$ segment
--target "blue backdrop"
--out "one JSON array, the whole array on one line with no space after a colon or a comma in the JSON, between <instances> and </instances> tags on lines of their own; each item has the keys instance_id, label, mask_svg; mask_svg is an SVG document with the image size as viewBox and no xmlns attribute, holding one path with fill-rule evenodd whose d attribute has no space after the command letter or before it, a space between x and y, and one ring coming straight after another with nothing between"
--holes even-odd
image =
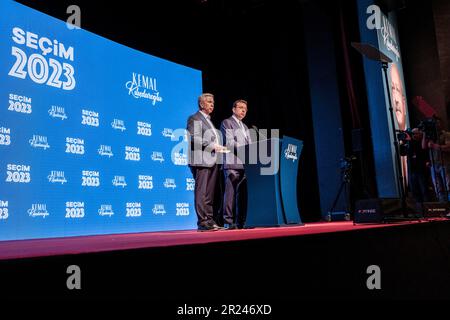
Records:
<instances>
[{"instance_id":1,"label":"blue backdrop","mask_svg":"<svg viewBox=\"0 0 450 320\"><path fill-rule=\"evenodd\" d=\"M133 50L83 30L68 30L66 23L16 3L3 0L0 4L2 15L0 22L0 132L0 240L23 239L184 229L195 228L196 218L193 203L193 182L187 163L184 138L185 126L188 115L196 111L196 98L202 92L201 72Z\"/></svg>"}]
</instances>

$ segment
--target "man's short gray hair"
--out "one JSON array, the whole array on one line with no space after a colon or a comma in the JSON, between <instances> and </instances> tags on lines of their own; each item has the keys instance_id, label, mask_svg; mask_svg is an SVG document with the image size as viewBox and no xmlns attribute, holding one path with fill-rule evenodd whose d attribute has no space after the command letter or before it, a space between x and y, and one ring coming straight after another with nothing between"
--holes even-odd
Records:
<instances>
[{"instance_id":1,"label":"man's short gray hair","mask_svg":"<svg viewBox=\"0 0 450 320\"><path fill-rule=\"evenodd\" d=\"M201 109L201 105L202 101L204 101L207 97L211 97L214 98L214 95L210 93L204 93L198 97L198 105L199 109Z\"/></svg>"}]
</instances>

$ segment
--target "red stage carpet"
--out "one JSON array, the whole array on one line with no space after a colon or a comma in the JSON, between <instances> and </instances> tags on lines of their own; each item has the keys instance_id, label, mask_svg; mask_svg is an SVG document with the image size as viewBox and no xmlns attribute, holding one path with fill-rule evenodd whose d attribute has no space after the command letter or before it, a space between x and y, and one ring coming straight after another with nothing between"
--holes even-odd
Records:
<instances>
[{"instance_id":1,"label":"red stage carpet","mask_svg":"<svg viewBox=\"0 0 450 320\"><path fill-rule=\"evenodd\" d=\"M174 246L200 244L269 238L299 236L339 232L348 232L357 230L400 226L402 225L426 223L431 220L411 221L393 224L353 225L353 222L310 223L302 226L267 228L262 228L209 232L199 232L195 230L125 234L93 236L62 238L30 240L10 241L0 242L0 260L26 258L46 256L89 253L122 250ZM435 221L440 219L432 219Z\"/></svg>"}]
</instances>

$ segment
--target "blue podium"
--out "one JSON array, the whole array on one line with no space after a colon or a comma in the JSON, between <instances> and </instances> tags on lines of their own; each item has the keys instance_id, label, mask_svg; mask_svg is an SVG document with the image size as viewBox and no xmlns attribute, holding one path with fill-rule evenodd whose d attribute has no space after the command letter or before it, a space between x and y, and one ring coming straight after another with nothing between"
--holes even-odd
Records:
<instances>
[{"instance_id":1,"label":"blue podium","mask_svg":"<svg viewBox=\"0 0 450 320\"><path fill-rule=\"evenodd\" d=\"M248 197L247 198L247 212L246 227L268 227L292 225L298 225L302 224L299 211L297 204L297 177L299 160L303 145L302 141L286 136L281 139L276 138L258 141L243 147L246 150L241 150L243 156L245 152L245 169L247 180Z\"/></svg>"}]
</instances>

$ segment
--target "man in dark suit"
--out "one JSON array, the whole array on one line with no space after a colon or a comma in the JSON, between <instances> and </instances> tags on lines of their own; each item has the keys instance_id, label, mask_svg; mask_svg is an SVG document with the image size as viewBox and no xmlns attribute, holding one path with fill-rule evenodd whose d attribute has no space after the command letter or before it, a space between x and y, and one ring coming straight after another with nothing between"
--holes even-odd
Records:
<instances>
[{"instance_id":1,"label":"man in dark suit","mask_svg":"<svg viewBox=\"0 0 450 320\"><path fill-rule=\"evenodd\" d=\"M214 196L219 170L217 162L217 153L227 150L221 144L221 135L215 128L211 121L210 116L214 109L214 95L207 93L203 93L198 99L198 103L199 111L189 117L187 123L188 136L190 140L190 149L188 153L189 161L189 165L195 181L195 207L198 219L197 225L199 231L215 231L221 229L213 219L213 214Z\"/></svg>"},{"instance_id":2,"label":"man in dark suit","mask_svg":"<svg viewBox=\"0 0 450 320\"><path fill-rule=\"evenodd\" d=\"M224 164L223 164L225 179L225 188L223 209L224 219L224 224L226 229L232 229L243 228L245 223L245 210L238 205L243 194L243 187L245 179L245 173L242 161L237 155L237 148L250 143L251 141L250 133L247 126L242 122L247 112L247 102L244 100L238 100L233 103L233 115L221 122L221 131L224 138L224 144L231 152L224 155Z\"/></svg>"}]
</instances>

